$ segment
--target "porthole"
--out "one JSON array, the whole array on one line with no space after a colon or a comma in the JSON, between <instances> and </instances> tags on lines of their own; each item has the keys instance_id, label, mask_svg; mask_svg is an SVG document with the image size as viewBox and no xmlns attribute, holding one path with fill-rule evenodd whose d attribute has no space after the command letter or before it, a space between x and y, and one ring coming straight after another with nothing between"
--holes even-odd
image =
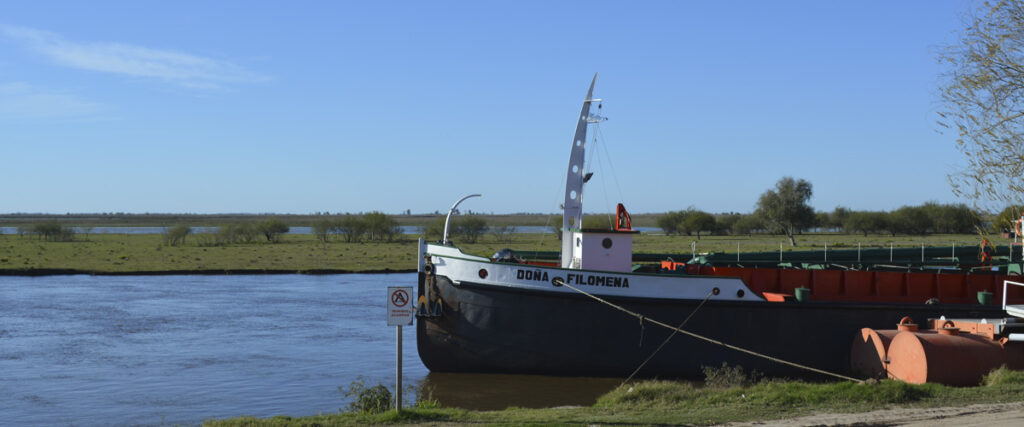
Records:
<instances>
[{"instance_id":1,"label":"porthole","mask_svg":"<svg viewBox=\"0 0 1024 427\"><path fill-rule=\"evenodd\" d=\"M738 298L742 298L745 294L745 291L741 289L739 291L738 289L736 294Z\"/></svg>"},{"instance_id":2,"label":"porthole","mask_svg":"<svg viewBox=\"0 0 1024 427\"><path fill-rule=\"evenodd\" d=\"M488 275L488 273L486 269L480 269L478 273L478 274L481 279L485 279Z\"/></svg>"},{"instance_id":3,"label":"porthole","mask_svg":"<svg viewBox=\"0 0 1024 427\"><path fill-rule=\"evenodd\" d=\"M605 249L609 249L612 247L613 243L611 239L607 237L602 240L602 245Z\"/></svg>"}]
</instances>

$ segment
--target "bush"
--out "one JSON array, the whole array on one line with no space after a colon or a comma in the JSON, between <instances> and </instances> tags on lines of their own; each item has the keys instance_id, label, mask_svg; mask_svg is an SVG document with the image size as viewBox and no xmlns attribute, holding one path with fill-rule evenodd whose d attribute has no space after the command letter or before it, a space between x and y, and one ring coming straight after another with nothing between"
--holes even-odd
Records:
<instances>
[{"instance_id":1,"label":"bush","mask_svg":"<svg viewBox=\"0 0 1024 427\"><path fill-rule=\"evenodd\" d=\"M1020 385L1024 384L1024 371L1016 371L1008 369L1005 365L992 371L983 378L982 384L989 387L1005 385Z\"/></svg>"},{"instance_id":2,"label":"bush","mask_svg":"<svg viewBox=\"0 0 1024 427\"><path fill-rule=\"evenodd\" d=\"M347 215L334 222L333 230L344 237L345 241L350 243L355 242L359 242L367 231L367 227L365 221L359 217L352 215Z\"/></svg>"},{"instance_id":3,"label":"bush","mask_svg":"<svg viewBox=\"0 0 1024 427\"><path fill-rule=\"evenodd\" d=\"M488 229L487 223L483 218L476 216L468 216L461 219L456 227L456 232L465 239L469 243L476 243L479 239Z\"/></svg>"},{"instance_id":4,"label":"bush","mask_svg":"<svg viewBox=\"0 0 1024 427\"><path fill-rule=\"evenodd\" d=\"M661 228L666 235L680 234L680 226L685 218L685 212L681 211L671 211L658 218L656 222L658 227Z\"/></svg>"},{"instance_id":5,"label":"bush","mask_svg":"<svg viewBox=\"0 0 1024 427\"><path fill-rule=\"evenodd\" d=\"M352 382L347 389L339 387L339 391L346 397L353 398L348 407L348 412L367 413L374 414L384 412L390 409L392 405L392 395L385 385L380 384L370 387L366 387L362 378Z\"/></svg>"},{"instance_id":6,"label":"bush","mask_svg":"<svg viewBox=\"0 0 1024 427\"><path fill-rule=\"evenodd\" d=\"M767 226L761 218L752 214L746 214L737 219L732 225L729 231L731 235L738 235L745 234L749 235L757 231L765 230Z\"/></svg>"},{"instance_id":7,"label":"bush","mask_svg":"<svg viewBox=\"0 0 1024 427\"><path fill-rule=\"evenodd\" d=\"M446 216L439 216L433 221L428 224L424 229L424 235L427 240L436 241L440 242L443 238Z\"/></svg>"},{"instance_id":8,"label":"bush","mask_svg":"<svg viewBox=\"0 0 1024 427\"><path fill-rule=\"evenodd\" d=\"M186 236L192 233L192 228L183 224L178 224L164 231L163 241L166 245L177 246L185 243Z\"/></svg>"},{"instance_id":9,"label":"bush","mask_svg":"<svg viewBox=\"0 0 1024 427\"><path fill-rule=\"evenodd\" d=\"M55 220L33 224L32 227L31 232L39 236L47 241L73 241L75 232L72 227L62 225Z\"/></svg>"},{"instance_id":10,"label":"bush","mask_svg":"<svg viewBox=\"0 0 1024 427\"><path fill-rule=\"evenodd\" d=\"M744 387L756 383L762 379L763 375L757 371L745 372L741 366L730 367L724 361L721 367L717 368L707 366L701 367L705 377L705 385L708 387L717 388Z\"/></svg>"},{"instance_id":11,"label":"bush","mask_svg":"<svg viewBox=\"0 0 1024 427\"><path fill-rule=\"evenodd\" d=\"M892 234L923 235L933 228L932 218L929 216L928 211L924 206L903 206L889 214L889 230Z\"/></svg>"},{"instance_id":12,"label":"bush","mask_svg":"<svg viewBox=\"0 0 1024 427\"><path fill-rule=\"evenodd\" d=\"M497 242L511 243L512 239L512 235L515 230L515 226L505 225L500 226L494 226L490 227L490 231L493 236Z\"/></svg>"},{"instance_id":13,"label":"bush","mask_svg":"<svg viewBox=\"0 0 1024 427\"><path fill-rule=\"evenodd\" d=\"M274 217L271 217L259 223L256 228L259 233L263 234L267 241L275 243L279 241L281 234L287 233L290 229L288 225L278 218Z\"/></svg>"},{"instance_id":14,"label":"bush","mask_svg":"<svg viewBox=\"0 0 1024 427\"><path fill-rule=\"evenodd\" d=\"M322 243L327 243L329 238L329 234L335 227L335 223L330 219L325 217L323 218L319 218L313 221L311 225L311 230L316 239Z\"/></svg>"},{"instance_id":15,"label":"bush","mask_svg":"<svg viewBox=\"0 0 1024 427\"><path fill-rule=\"evenodd\" d=\"M239 231L236 224L226 224L219 227L216 236L216 240L218 245L224 245L234 243L236 243L238 240Z\"/></svg>"},{"instance_id":16,"label":"bush","mask_svg":"<svg viewBox=\"0 0 1024 427\"><path fill-rule=\"evenodd\" d=\"M385 214L380 212L374 211L363 216L362 220L365 225L370 240L382 240L390 242L400 233L400 228L396 220L391 218Z\"/></svg>"}]
</instances>

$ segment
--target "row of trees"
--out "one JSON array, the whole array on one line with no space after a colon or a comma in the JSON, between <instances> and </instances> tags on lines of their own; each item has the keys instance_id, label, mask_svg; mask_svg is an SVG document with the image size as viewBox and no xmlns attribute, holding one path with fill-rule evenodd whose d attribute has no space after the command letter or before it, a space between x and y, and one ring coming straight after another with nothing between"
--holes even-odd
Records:
<instances>
[{"instance_id":1,"label":"row of trees","mask_svg":"<svg viewBox=\"0 0 1024 427\"><path fill-rule=\"evenodd\" d=\"M450 237L455 235L459 240L469 243L475 243L490 230L495 233L498 240L502 240L508 237L513 232L513 227L509 226L503 226L493 227L489 226L484 218L477 216L470 215L468 216L461 216L453 218L452 222L449 226ZM443 238L446 216L440 216L428 225L424 230L424 234L427 239L439 241Z\"/></svg>"},{"instance_id":2,"label":"row of trees","mask_svg":"<svg viewBox=\"0 0 1024 427\"><path fill-rule=\"evenodd\" d=\"M699 240L701 232L740 234L763 232L784 234L789 238L791 245L795 245L794 235L813 228L850 233L878 233L918 235L933 233L972 233L987 225L991 225L990 231L1000 231L1011 228L1011 220L1020 218L1021 207L1012 206L1004 210L993 222L983 221L983 216L964 204L942 204L931 202L918 206L905 206L889 212L879 211L855 211L839 206L832 212L815 212L808 202L813 194L811 182L786 176L777 182L774 189L767 190L759 197L754 214L728 214L716 216L691 208L684 211L669 212L658 219L657 224L667 234L696 234Z\"/></svg>"},{"instance_id":3,"label":"row of trees","mask_svg":"<svg viewBox=\"0 0 1024 427\"><path fill-rule=\"evenodd\" d=\"M250 222L232 223L219 226L216 233L206 233L194 234L197 244L201 246L215 246L238 243L251 243L261 239L271 243L279 243L281 235L288 232L290 228L285 222L276 217L272 217L258 222ZM193 228L183 224L179 224L167 229L163 236L165 244L175 246L184 244L188 236L193 234Z\"/></svg>"},{"instance_id":4,"label":"row of trees","mask_svg":"<svg viewBox=\"0 0 1024 427\"><path fill-rule=\"evenodd\" d=\"M784 220L774 220L761 211L750 214L726 214L714 215L691 208L684 211L670 212L658 218L656 225L669 235L696 235L698 239L704 233L741 235L755 233L797 234L814 228L845 233L922 235L933 233L956 234L973 233L985 224L981 216L964 204L941 204L929 202L919 206L905 206L892 211L854 211L844 207L838 207L832 212L803 213L799 219L791 220L785 225L778 225ZM1008 208L1005 218L1019 218L1019 208L1015 217ZM996 221L996 223L1010 223L1007 221ZM1009 228L1003 225L1000 230Z\"/></svg>"},{"instance_id":5,"label":"row of trees","mask_svg":"<svg viewBox=\"0 0 1024 427\"><path fill-rule=\"evenodd\" d=\"M74 227L61 224L60 222L54 220L33 224L18 226L18 234L22 236L28 234L47 241L73 241L76 233Z\"/></svg>"},{"instance_id":6,"label":"row of trees","mask_svg":"<svg viewBox=\"0 0 1024 427\"><path fill-rule=\"evenodd\" d=\"M312 233L322 243L328 243L332 235L340 236L347 242L359 242L365 239L372 241L392 241L402 233L397 221L383 213L375 211L361 216L349 215L338 217L325 216L314 220L311 227Z\"/></svg>"}]
</instances>

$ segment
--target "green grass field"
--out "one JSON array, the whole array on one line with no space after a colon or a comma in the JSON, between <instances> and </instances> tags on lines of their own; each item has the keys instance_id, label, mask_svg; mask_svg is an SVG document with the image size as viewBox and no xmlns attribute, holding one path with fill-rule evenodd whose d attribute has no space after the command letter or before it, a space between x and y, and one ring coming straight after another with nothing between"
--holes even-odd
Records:
<instances>
[{"instance_id":1,"label":"green grass field","mask_svg":"<svg viewBox=\"0 0 1024 427\"><path fill-rule=\"evenodd\" d=\"M161 235L90 234L77 236L71 242L49 242L28 236L0 235L0 272L16 274L30 270L71 270L88 273L175 272L232 271L307 272L314 271L339 272L412 271L416 265L416 249L415 236L405 236L402 241L350 243L332 241L327 244L320 243L311 235L285 235L280 243L243 243L204 247L197 245L195 236L190 236L183 246L166 246ZM634 252L664 254L690 254L692 242L696 242L696 252L718 252L735 253L738 244L741 252L777 251L785 237L769 235L735 236L680 236L642 235L635 238ZM919 247L922 243L931 246L975 246L981 241L977 235L888 236L869 235L804 234L798 237L795 249L784 243L783 250L823 250L826 244L830 249L855 248L859 242L864 249L871 247L887 248L891 242L897 247ZM501 238L489 234L473 244L455 243L467 252L487 256L505 247L523 251L559 251L559 241L553 233L511 234ZM995 239L997 244L1007 244L1006 239Z\"/></svg>"},{"instance_id":2,"label":"green grass field","mask_svg":"<svg viewBox=\"0 0 1024 427\"><path fill-rule=\"evenodd\" d=\"M600 397L594 405L587 407L563 407L540 409L509 408L501 411L471 411L454 408L440 408L430 403L398 412L393 411L377 414L347 412L307 417L282 416L264 419L247 417L206 421L207 426L281 426L397 424L501 424L524 425L539 424L574 425L613 424L638 425L703 425L747 421L767 421L797 417L820 412L852 413L891 408L962 406L978 403L999 403L1019 401L1024 393L1024 373L999 369L988 375L980 386L959 388L932 384L914 385L892 380L863 384L849 382L829 383L812 383L772 380L729 386L714 387L667 381L643 381L622 386Z\"/></svg>"}]
</instances>

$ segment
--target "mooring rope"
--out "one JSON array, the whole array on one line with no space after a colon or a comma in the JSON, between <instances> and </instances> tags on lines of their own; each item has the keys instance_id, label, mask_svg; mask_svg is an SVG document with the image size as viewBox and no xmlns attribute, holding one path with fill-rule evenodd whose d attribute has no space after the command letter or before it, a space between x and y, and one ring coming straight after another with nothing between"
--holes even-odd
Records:
<instances>
[{"instance_id":1,"label":"mooring rope","mask_svg":"<svg viewBox=\"0 0 1024 427\"><path fill-rule=\"evenodd\" d=\"M632 316L697 339L751 355L801 369L858 383L862 383L865 381L859 379L800 364L732 345L666 324L629 310L621 306L612 303L566 283L563 279L557 277L551 281L556 286L564 286L602 303Z\"/></svg>"},{"instance_id":2,"label":"mooring rope","mask_svg":"<svg viewBox=\"0 0 1024 427\"><path fill-rule=\"evenodd\" d=\"M704 299L672 332L659 346L656 350L635 369L620 385L620 387L628 382L659 352L693 316L710 298L718 292L711 291ZM641 322L644 320L641 316Z\"/></svg>"}]
</instances>

